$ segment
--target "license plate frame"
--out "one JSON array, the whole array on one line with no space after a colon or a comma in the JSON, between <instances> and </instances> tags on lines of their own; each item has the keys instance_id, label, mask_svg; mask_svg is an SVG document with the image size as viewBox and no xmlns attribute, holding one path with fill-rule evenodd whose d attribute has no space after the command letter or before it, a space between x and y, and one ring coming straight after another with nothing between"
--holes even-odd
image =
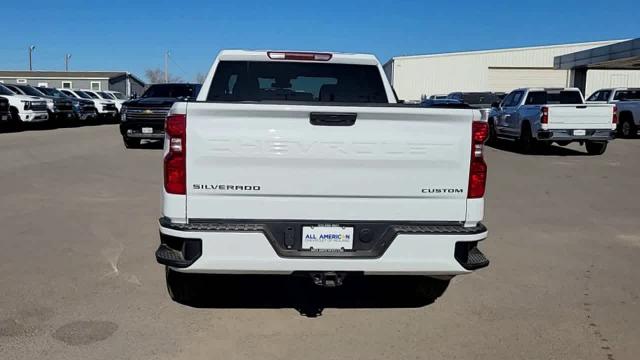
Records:
<instances>
[{"instance_id":1,"label":"license plate frame","mask_svg":"<svg viewBox=\"0 0 640 360\"><path fill-rule=\"evenodd\" d=\"M307 251L330 252L336 252L349 251L353 250L354 236L354 227L352 226L330 225L321 224L317 225L306 225L302 227L302 240L301 249Z\"/></svg>"}]
</instances>

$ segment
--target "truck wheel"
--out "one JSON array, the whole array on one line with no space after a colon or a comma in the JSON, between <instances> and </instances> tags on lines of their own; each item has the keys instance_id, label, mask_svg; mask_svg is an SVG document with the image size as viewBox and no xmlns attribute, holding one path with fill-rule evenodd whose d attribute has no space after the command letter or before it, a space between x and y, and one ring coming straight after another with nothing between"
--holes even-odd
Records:
<instances>
[{"instance_id":1,"label":"truck wheel","mask_svg":"<svg viewBox=\"0 0 640 360\"><path fill-rule=\"evenodd\" d=\"M168 293L172 300L181 304L189 305L198 300L200 288L195 280L197 275L191 274L186 274L171 270L168 266L165 269L166 282Z\"/></svg>"},{"instance_id":2,"label":"truck wheel","mask_svg":"<svg viewBox=\"0 0 640 360\"><path fill-rule=\"evenodd\" d=\"M632 120L627 118L622 121L620 125L620 135L625 138L632 138L636 136L637 134L637 129L633 121Z\"/></svg>"},{"instance_id":3,"label":"truck wheel","mask_svg":"<svg viewBox=\"0 0 640 360\"><path fill-rule=\"evenodd\" d=\"M520 137L518 140L518 143L520 151L525 154L531 154L535 146L535 140L532 136L530 127L525 123L522 127Z\"/></svg>"},{"instance_id":4,"label":"truck wheel","mask_svg":"<svg viewBox=\"0 0 640 360\"><path fill-rule=\"evenodd\" d=\"M493 145L497 143L497 138L495 126L493 117L489 120L489 134L488 138L486 142L487 145Z\"/></svg>"},{"instance_id":5,"label":"truck wheel","mask_svg":"<svg viewBox=\"0 0 640 360\"><path fill-rule=\"evenodd\" d=\"M132 138L126 137L128 136L123 136L123 141L125 145L126 148L131 148L131 149L139 147L141 143L140 139Z\"/></svg>"},{"instance_id":6,"label":"truck wheel","mask_svg":"<svg viewBox=\"0 0 640 360\"><path fill-rule=\"evenodd\" d=\"M451 280L440 280L425 276L420 276L415 279L415 292L419 300L430 303L434 302L438 298L443 295L447 288Z\"/></svg>"},{"instance_id":7,"label":"truck wheel","mask_svg":"<svg viewBox=\"0 0 640 360\"><path fill-rule=\"evenodd\" d=\"M589 155L602 155L606 150L608 142L601 142L587 141L585 145L586 145L586 149Z\"/></svg>"},{"instance_id":8,"label":"truck wheel","mask_svg":"<svg viewBox=\"0 0 640 360\"><path fill-rule=\"evenodd\" d=\"M17 109L11 106L10 111L10 123L9 125L12 130L21 130L23 123L21 119L20 118L19 113Z\"/></svg>"}]
</instances>

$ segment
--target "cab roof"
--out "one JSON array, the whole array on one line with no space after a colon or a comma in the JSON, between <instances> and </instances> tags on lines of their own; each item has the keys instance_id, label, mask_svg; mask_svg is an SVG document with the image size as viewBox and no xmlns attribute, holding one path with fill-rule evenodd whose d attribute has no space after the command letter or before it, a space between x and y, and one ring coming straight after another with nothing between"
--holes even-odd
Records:
<instances>
[{"instance_id":1,"label":"cab roof","mask_svg":"<svg viewBox=\"0 0 640 360\"><path fill-rule=\"evenodd\" d=\"M378 59L373 54L358 54L350 53L328 52L297 51L289 50L222 50L218 56L218 60L231 61L292 61L299 62L332 63L349 64L372 65L379 65ZM329 60L310 60L275 58L274 54L281 54L310 55L315 54L329 57Z\"/></svg>"}]
</instances>

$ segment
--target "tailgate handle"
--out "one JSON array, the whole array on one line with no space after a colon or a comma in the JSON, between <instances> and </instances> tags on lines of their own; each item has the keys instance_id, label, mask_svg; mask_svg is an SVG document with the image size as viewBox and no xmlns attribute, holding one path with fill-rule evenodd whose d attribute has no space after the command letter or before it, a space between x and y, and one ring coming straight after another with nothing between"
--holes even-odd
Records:
<instances>
[{"instance_id":1,"label":"tailgate handle","mask_svg":"<svg viewBox=\"0 0 640 360\"><path fill-rule=\"evenodd\" d=\"M588 107L585 105L579 105L581 106L576 106L577 109L583 109Z\"/></svg>"},{"instance_id":2,"label":"tailgate handle","mask_svg":"<svg viewBox=\"0 0 640 360\"><path fill-rule=\"evenodd\" d=\"M311 112L309 117L311 125L324 126L350 126L354 125L357 117L357 113L340 113L318 112Z\"/></svg>"}]
</instances>

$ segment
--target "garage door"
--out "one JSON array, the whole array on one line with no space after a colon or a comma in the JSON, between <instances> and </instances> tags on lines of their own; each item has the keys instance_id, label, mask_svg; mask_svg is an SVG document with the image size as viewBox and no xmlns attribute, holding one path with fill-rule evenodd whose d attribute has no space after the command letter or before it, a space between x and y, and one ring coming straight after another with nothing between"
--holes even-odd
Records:
<instances>
[{"instance_id":1,"label":"garage door","mask_svg":"<svg viewBox=\"0 0 640 360\"><path fill-rule=\"evenodd\" d=\"M504 68L489 68L489 90L496 91L503 91L507 92L517 88L528 87L564 87L568 86L569 80L569 71L565 70L543 69Z\"/></svg>"}]
</instances>

